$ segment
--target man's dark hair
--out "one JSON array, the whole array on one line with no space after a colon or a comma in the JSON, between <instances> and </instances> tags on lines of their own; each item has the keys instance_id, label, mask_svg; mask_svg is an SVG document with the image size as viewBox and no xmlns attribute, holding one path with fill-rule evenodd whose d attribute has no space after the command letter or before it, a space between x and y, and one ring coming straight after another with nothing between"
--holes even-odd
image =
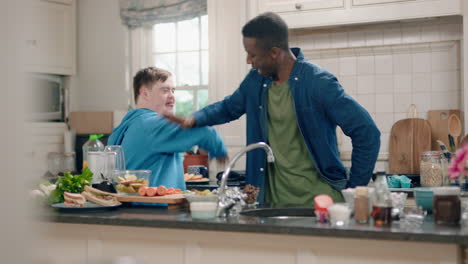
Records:
<instances>
[{"instance_id":1,"label":"man's dark hair","mask_svg":"<svg viewBox=\"0 0 468 264\"><path fill-rule=\"evenodd\" d=\"M158 81L165 82L172 74L169 72L165 70L159 68L153 67L147 67L148 68L146 68L139 70L133 79L134 99L136 104L139 94L140 94L140 88L144 86L148 86L151 87L154 83Z\"/></svg>"},{"instance_id":2,"label":"man's dark hair","mask_svg":"<svg viewBox=\"0 0 468 264\"><path fill-rule=\"evenodd\" d=\"M288 39L288 27L284 20L278 15L274 13L270 12L265 13L261 14L249 21L242 29L242 33L244 37L253 38L257 39L259 46L257 47L267 50L276 47L286 51L289 50Z\"/></svg>"}]
</instances>

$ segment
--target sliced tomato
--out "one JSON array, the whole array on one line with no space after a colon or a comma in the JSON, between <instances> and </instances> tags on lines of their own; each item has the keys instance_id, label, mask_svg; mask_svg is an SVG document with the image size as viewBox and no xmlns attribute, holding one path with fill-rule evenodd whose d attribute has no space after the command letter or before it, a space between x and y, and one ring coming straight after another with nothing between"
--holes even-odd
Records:
<instances>
[{"instance_id":1,"label":"sliced tomato","mask_svg":"<svg viewBox=\"0 0 468 264\"><path fill-rule=\"evenodd\" d=\"M152 197L157 195L157 187L148 187L146 191L146 195Z\"/></svg>"},{"instance_id":2,"label":"sliced tomato","mask_svg":"<svg viewBox=\"0 0 468 264\"><path fill-rule=\"evenodd\" d=\"M171 187L167 189L166 194L166 195L170 195L175 194L175 189L172 187Z\"/></svg>"},{"instance_id":3,"label":"sliced tomato","mask_svg":"<svg viewBox=\"0 0 468 264\"><path fill-rule=\"evenodd\" d=\"M143 186L139 188L138 193L140 196L145 196L148 188L149 187Z\"/></svg>"},{"instance_id":4,"label":"sliced tomato","mask_svg":"<svg viewBox=\"0 0 468 264\"><path fill-rule=\"evenodd\" d=\"M165 186L161 185L162 186L158 186L157 189L157 195L162 196L166 195L167 191L167 188Z\"/></svg>"},{"instance_id":5,"label":"sliced tomato","mask_svg":"<svg viewBox=\"0 0 468 264\"><path fill-rule=\"evenodd\" d=\"M177 188L176 190L175 188L175 193L177 194L181 194L182 193L181 189Z\"/></svg>"}]
</instances>

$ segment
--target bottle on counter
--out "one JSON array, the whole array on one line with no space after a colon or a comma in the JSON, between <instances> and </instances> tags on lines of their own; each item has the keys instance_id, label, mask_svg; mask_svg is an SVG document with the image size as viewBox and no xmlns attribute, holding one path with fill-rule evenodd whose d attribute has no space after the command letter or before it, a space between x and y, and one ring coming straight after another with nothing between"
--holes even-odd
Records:
<instances>
[{"instance_id":1,"label":"bottle on counter","mask_svg":"<svg viewBox=\"0 0 468 264\"><path fill-rule=\"evenodd\" d=\"M451 186L449 187L439 187L433 189L434 193L433 204L433 211L434 219L437 224L449 224L456 225L460 221L461 213L460 188Z\"/></svg>"},{"instance_id":2,"label":"bottle on counter","mask_svg":"<svg viewBox=\"0 0 468 264\"><path fill-rule=\"evenodd\" d=\"M359 223L368 223L369 217L369 196L368 194L369 192L367 187L356 187L355 191L354 208L354 213L355 221Z\"/></svg>"},{"instance_id":3,"label":"bottle on counter","mask_svg":"<svg viewBox=\"0 0 468 264\"><path fill-rule=\"evenodd\" d=\"M87 167L88 167L88 152L93 151L104 151L105 146L104 145L99 139L99 138L103 137L103 134L95 135L97 134L91 134L88 141L84 143L82 147L83 155L83 169Z\"/></svg>"},{"instance_id":4,"label":"bottle on counter","mask_svg":"<svg viewBox=\"0 0 468 264\"><path fill-rule=\"evenodd\" d=\"M377 175L375 183L375 191L373 205L372 216L374 220L374 226L390 226L392 221L392 201L391 196L386 179L386 172L377 172Z\"/></svg>"}]
</instances>

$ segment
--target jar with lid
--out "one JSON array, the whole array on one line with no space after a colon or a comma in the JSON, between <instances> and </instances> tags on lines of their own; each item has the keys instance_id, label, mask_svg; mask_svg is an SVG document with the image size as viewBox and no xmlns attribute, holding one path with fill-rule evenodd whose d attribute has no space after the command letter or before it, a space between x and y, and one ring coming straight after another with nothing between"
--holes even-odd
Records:
<instances>
[{"instance_id":1,"label":"jar with lid","mask_svg":"<svg viewBox=\"0 0 468 264\"><path fill-rule=\"evenodd\" d=\"M434 219L437 224L457 224L460 220L461 212L460 189L459 187L439 187L433 189L434 194L433 203L433 209Z\"/></svg>"},{"instance_id":2,"label":"jar with lid","mask_svg":"<svg viewBox=\"0 0 468 264\"><path fill-rule=\"evenodd\" d=\"M442 158L442 153L439 151L428 151L421 153L420 170L420 182L422 187L437 187L443 185L444 175L444 168Z\"/></svg>"},{"instance_id":3,"label":"jar with lid","mask_svg":"<svg viewBox=\"0 0 468 264\"><path fill-rule=\"evenodd\" d=\"M369 217L369 201L368 188L366 187L356 187L355 191L354 208L354 213L355 221L359 223L368 223Z\"/></svg>"}]
</instances>

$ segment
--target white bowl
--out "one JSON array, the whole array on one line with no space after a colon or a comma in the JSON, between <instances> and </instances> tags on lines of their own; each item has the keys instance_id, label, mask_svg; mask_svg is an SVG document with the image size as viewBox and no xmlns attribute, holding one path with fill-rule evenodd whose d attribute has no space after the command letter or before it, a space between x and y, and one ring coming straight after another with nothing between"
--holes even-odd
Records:
<instances>
[{"instance_id":1,"label":"white bowl","mask_svg":"<svg viewBox=\"0 0 468 264\"><path fill-rule=\"evenodd\" d=\"M218 195L206 195L208 196L203 195L187 194L186 195L185 194L186 198L189 202L217 202L218 200Z\"/></svg>"},{"instance_id":2,"label":"white bowl","mask_svg":"<svg viewBox=\"0 0 468 264\"><path fill-rule=\"evenodd\" d=\"M217 202L190 202L190 209L192 218L197 219L208 219L215 218L216 216Z\"/></svg>"}]
</instances>

